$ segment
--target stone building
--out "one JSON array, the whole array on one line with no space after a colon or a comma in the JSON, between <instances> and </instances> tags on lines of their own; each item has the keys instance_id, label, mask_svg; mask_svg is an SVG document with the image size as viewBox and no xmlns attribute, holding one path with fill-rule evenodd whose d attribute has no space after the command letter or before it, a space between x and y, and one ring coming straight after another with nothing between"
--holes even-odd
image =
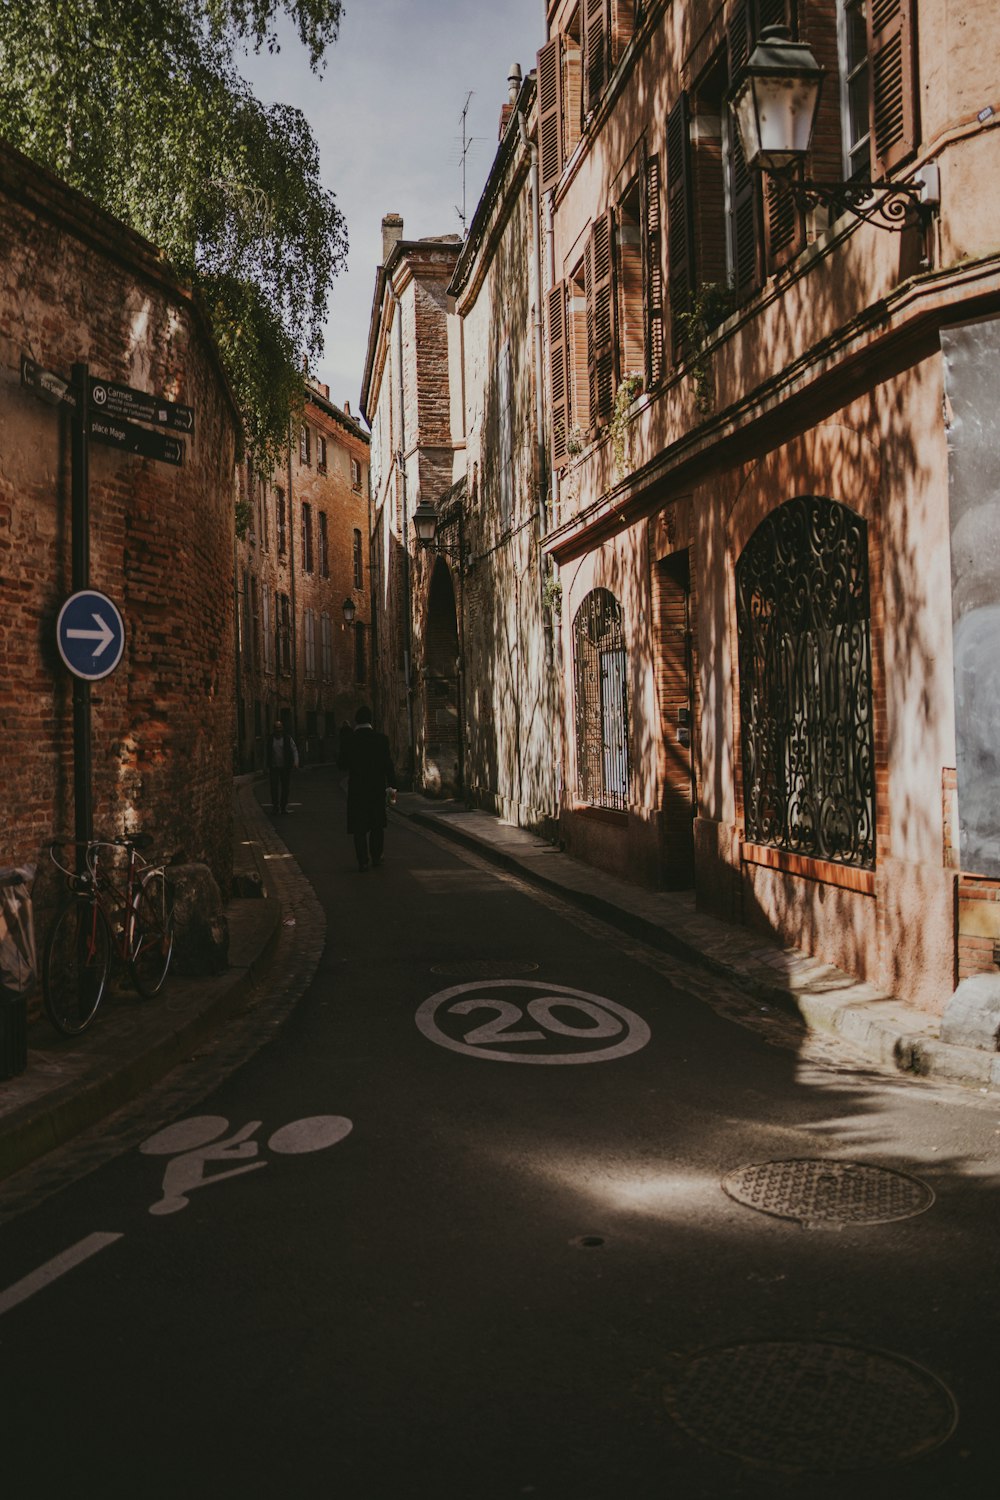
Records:
<instances>
[{"instance_id":1,"label":"stone building","mask_svg":"<svg viewBox=\"0 0 1000 1500\"><path fill-rule=\"evenodd\" d=\"M372 650L369 563L368 435L349 409L330 402L328 386L311 381L284 468L267 478L245 468L241 474L247 524L236 554L237 633L237 764L241 770L263 769L266 764L266 736L279 715L291 726L303 760L323 760L335 754L337 730L372 693Z\"/></svg>"},{"instance_id":2,"label":"stone building","mask_svg":"<svg viewBox=\"0 0 1000 1500\"><path fill-rule=\"evenodd\" d=\"M561 770L557 583L541 547L548 524L544 401L542 225L537 151L527 132L535 109L535 76L523 82L517 66L508 80L510 97L501 114L499 147L449 287L462 330L464 408L462 414L467 474L459 497L435 497L443 555L434 557L427 613L429 631L434 628L435 581L446 569L460 578L465 695L460 705L465 750L463 790L467 801L523 826L556 833L559 814Z\"/></svg>"},{"instance_id":3,"label":"stone building","mask_svg":"<svg viewBox=\"0 0 1000 1500\"><path fill-rule=\"evenodd\" d=\"M81 583L73 563L71 409L65 401L47 404L23 381L23 358L68 381L74 365L85 365L91 376L192 408L193 428L172 451L184 461L171 464L93 439L85 443L89 460L89 584L118 606L125 625L124 653L115 671L91 684L93 824L98 834L141 828L153 835L157 855L207 863L223 891L230 881L234 638L231 594L238 418L205 317L154 248L49 173L6 147L0 147L0 726L3 738L3 786L0 795L0 863L40 862L36 899L44 907L55 889L52 868L41 852L52 837L75 832L73 681L57 650L56 622L63 602Z\"/></svg>"},{"instance_id":4,"label":"stone building","mask_svg":"<svg viewBox=\"0 0 1000 1500\"><path fill-rule=\"evenodd\" d=\"M993 968L1000 925L996 620L1000 617L995 402L987 392L1000 341L1000 198L988 190L1000 161L995 69L1000 23L984 3L956 9L939 0L731 0L706 6L647 0L552 0L537 69L541 188L552 212L546 328L554 524L545 544L562 577L566 789L560 824L570 850L649 885L694 885L702 908L759 927L935 1012L943 1010L961 977ZM786 23L826 69L807 175L825 184L853 177L910 183L915 197L893 228L814 203L748 168L728 103L756 41L767 24Z\"/></svg>"},{"instance_id":5,"label":"stone building","mask_svg":"<svg viewBox=\"0 0 1000 1500\"><path fill-rule=\"evenodd\" d=\"M389 739L400 784L419 786L434 794L451 793L461 784L463 772L461 649L461 576L417 548L411 523L414 512L464 481L465 457L461 409L461 359L459 322L447 290L462 246L458 235L406 241L401 217L390 213L382 220L383 261L377 273L360 406L371 429L372 552L377 716Z\"/></svg>"},{"instance_id":6,"label":"stone building","mask_svg":"<svg viewBox=\"0 0 1000 1500\"><path fill-rule=\"evenodd\" d=\"M362 402L372 424L375 587L379 602L381 710L400 767L410 771L413 785L432 796L456 794L524 825L555 830L559 804L559 676L555 665L554 581L540 549L545 528L546 457L542 443L541 239L536 153L526 130L534 105L534 78L523 83L516 68L501 119L499 149L464 245L456 236L406 242L396 215L383 219L384 263L378 273ZM414 521L429 527L430 541L419 543Z\"/></svg>"}]
</instances>

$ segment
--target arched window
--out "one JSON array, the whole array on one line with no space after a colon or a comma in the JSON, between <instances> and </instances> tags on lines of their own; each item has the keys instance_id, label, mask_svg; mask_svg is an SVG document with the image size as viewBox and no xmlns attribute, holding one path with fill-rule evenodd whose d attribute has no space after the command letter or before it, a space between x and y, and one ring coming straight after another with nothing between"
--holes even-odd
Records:
<instances>
[{"instance_id":1,"label":"arched window","mask_svg":"<svg viewBox=\"0 0 1000 1500\"><path fill-rule=\"evenodd\" d=\"M736 566L745 830L749 841L866 869L875 866L875 792L872 711L867 526L863 519L836 501L810 495L781 504L755 531Z\"/></svg>"},{"instance_id":2,"label":"arched window","mask_svg":"<svg viewBox=\"0 0 1000 1500\"><path fill-rule=\"evenodd\" d=\"M578 792L581 800L592 805L625 810L628 804L630 779L626 661L619 603L609 591L600 588L587 595L574 618L574 658Z\"/></svg>"}]
</instances>

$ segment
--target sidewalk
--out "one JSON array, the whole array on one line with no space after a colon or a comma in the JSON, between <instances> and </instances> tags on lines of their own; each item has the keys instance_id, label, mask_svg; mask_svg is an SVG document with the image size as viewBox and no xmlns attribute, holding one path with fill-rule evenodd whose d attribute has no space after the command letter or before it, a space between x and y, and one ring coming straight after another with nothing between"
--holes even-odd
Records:
<instances>
[{"instance_id":1,"label":"sidewalk","mask_svg":"<svg viewBox=\"0 0 1000 1500\"><path fill-rule=\"evenodd\" d=\"M162 995L151 1001L140 1001L127 989L118 994L114 982L91 1029L78 1038L59 1037L43 1015L28 1025L28 1066L22 1074L0 1082L0 1180L93 1125L153 1084L188 1056L240 1006L254 980L265 967L280 931L281 904L273 895L234 898L225 905L230 937L228 970L209 978L170 977ZM242 777L233 784L234 874L246 877L244 888L269 890L258 830L267 821L252 792L253 777Z\"/></svg>"},{"instance_id":2,"label":"sidewalk","mask_svg":"<svg viewBox=\"0 0 1000 1500\"><path fill-rule=\"evenodd\" d=\"M818 959L697 911L692 894L647 890L624 881L573 858L531 833L456 802L433 802L415 793L399 793L395 811L419 825L430 828L645 942L675 956L708 969L758 1001L797 1013L810 1029L839 1035L881 1064L908 1073L988 1091L1000 1091L1000 1054L940 1042L938 1020Z\"/></svg>"}]
</instances>

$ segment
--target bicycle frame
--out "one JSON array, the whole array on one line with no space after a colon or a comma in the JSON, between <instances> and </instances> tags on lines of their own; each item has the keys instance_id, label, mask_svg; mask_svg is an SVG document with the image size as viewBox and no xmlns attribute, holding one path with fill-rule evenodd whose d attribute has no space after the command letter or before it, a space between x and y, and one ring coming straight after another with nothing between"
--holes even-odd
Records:
<instances>
[{"instance_id":1,"label":"bicycle frame","mask_svg":"<svg viewBox=\"0 0 1000 1500\"><path fill-rule=\"evenodd\" d=\"M137 937L137 895L144 879L151 875L164 873L164 867L146 863L139 853L139 847L149 847L152 841L148 835L137 833L108 840L93 839L85 842L70 839L54 841L49 847L50 856L66 877L68 887L74 894L92 897L95 906L100 906L107 921L116 955L125 964L134 959ZM82 850L82 869L71 870L58 859L55 852L57 848ZM122 877L109 867L108 851L125 851L127 859Z\"/></svg>"}]
</instances>

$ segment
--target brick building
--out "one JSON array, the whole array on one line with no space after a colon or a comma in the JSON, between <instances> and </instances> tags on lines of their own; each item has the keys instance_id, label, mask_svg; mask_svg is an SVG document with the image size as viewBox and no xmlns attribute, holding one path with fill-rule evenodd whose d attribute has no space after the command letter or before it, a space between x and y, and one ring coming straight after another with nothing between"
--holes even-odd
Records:
<instances>
[{"instance_id":1,"label":"brick building","mask_svg":"<svg viewBox=\"0 0 1000 1500\"><path fill-rule=\"evenodd\" d=\"M176 466L89 441L89 582L116 602L125 623L125 652L117 670L91 686L94 827L99 834L141 828L153 834L158 855L206 862L225 891L230 878L234 650L231 593L238 418L206 321L155 249L53 176L6 147L0 147L0 725L3 735L3 788L0 794L0 862L40 861L36 899L43 908L52 895L52 871L40 852L53 836L74 832L73 680L56 651L56 623L61 605L73 590L69 407L44 403L21 383L22 356L67 379L75 363L87 364L91 375L194 408L194 429L183 440L183 464Z\"/></svg>"},{"instance_id":2,"label":"brick building","mask_svg":"<svg viewBox=\"0 0 1000 1500\"><path fill-rule=\"evenodd\" d=\"M348 409L331 403L326 385L308 383L305 404L284 468L267 479L246 468L240 477L246 502L247 528L236 554L237 634L237 764L242 770L263 769L266 763L266 736L279 714L291 726L303 760L323 760L335 753L337 727L372 696L369 561L368 435ZM351 624L344 617L347 600L355 612Z\"/></svg>"},{"instance_id":3,"label":"brick building","mask_svg":"<svg viewBox=\"0 0 1000 1500\"><path fill-rule=\"evenodd\" d=\"M541 184L552 208L547 328L554 524L546 544L564 580L566 788L561 827L572 851L651 884L694 884L701 907L769 931L930 1010L942 1011L961 975L993 967L993 941L1000 937L996 631L1000 570L997 548L996 413L986 389L1000 339L1000 199L983 191L999 165L995 67L999 22L984 5L956 11L939 0L734 0L712 5L553 0L538 68ZM727 102L765 25L786 22L827 70L807 173L823 183L855 176L922 184L931 210L907 209L896 233L838 210L807 206L747 167Z\"/></svg>"}]
</instances>

